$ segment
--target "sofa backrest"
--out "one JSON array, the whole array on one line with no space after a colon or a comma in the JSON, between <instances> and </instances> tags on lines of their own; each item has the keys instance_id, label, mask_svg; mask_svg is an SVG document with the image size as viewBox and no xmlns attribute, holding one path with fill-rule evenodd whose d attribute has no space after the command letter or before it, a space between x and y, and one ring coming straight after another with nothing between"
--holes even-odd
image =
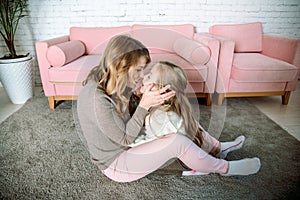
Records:
<instances>
[{"instance_id":1,"label":"sofa backrest","mask_svg":"<svg viewBox=\"0 0 300 200\"><path fill-rule=\"evenodd\" d=\"M140 41L149 49L150 53L166 53L173 52L173 45L177 38L181 38L184 36L191 39L194 37L194 27L192 24L170 25L140 25L136 24L131 26L109 27L70 27L70 40L79 40L84 43L86 48L85 53L88 54L102 54L110 38L116 35L123 34L131 35L134 38Z\"/></svg>"},{"instance_id":2,"label":"sofa backrest","mask_svg":"<svg viewBox=\"0 0 300 200\"><path fill-rule=\"evenodd\" d=\"M194 27L192 24L170 25L144 25L134 24L136 25L132 25L132 29L131 33L132 37L140 41L149 49L150 53L163 53L174 52L173 49L173 45L176 40L176 39L180 38L184 36L191 39L194 37Z\"/></svg>"},{"instance_id":3,"label":"sofa backrest","mask_svg":"<svg viewBox=\"0 0 300 200\"><path fill-rule=\"evenodd\" d=\"M85 53L88 54L102 54L110 38L114 36L114 35L123 34L128 34L132 27L128 26L120 26L118 27L71 27L70 30L70 40L78 40L82 41L85 45Z\"/></svg>"},{"instance_id":4,"label":"sofa backrest","mask_svg":"<svg viewBox=\"0 0 300 200\"><path fill-rule=\"evenodd\" d=\"M235 52L261 52L262 50L262 36L263 38L262 23L260 22L254 22L256 23L236 24L228 24L214 25L209 28L209 33L214 35L223 37L234 41L235 43Z\"/></svg>"}]
</instances>

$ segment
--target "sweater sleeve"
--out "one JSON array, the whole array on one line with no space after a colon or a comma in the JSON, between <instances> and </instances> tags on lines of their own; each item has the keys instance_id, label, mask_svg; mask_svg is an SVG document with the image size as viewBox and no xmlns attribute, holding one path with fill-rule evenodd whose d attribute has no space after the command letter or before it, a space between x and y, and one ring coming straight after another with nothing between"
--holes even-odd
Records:
<instances>
[{"instance_id":1,"label":"sweater sleeve","mask_svg":"<svg viewBox=\"0 0 300 200\"><path fill-rule=\"evenodd\" d=\"M105 96L101 95L96 97L94 109L95 113L97 126L98 126L102 133L106 135L109 139L115 143L125 146L133 142L140 132L143 127L144 121L145 116L147 115L148 111L138 106L132 117L126 120L122 117L116 112L114 104L108 100Z\"/></svg>"}]
</instances>

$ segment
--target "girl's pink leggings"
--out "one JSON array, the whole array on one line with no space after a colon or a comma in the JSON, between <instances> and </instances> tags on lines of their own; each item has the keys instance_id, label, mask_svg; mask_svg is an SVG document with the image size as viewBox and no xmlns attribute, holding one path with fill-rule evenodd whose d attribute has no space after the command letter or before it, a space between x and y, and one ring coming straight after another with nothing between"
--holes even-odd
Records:
<instances>
[{"instance_id":1,"label":"girl's pink leggings","mask_svg":"<svg viewBox=\"0 0 300 200\"><path fill-rule=\"evenodd\" d=\"M164 137L132 148L124 152L106 169L102 171L106 176L115 181L120 182L130 182L141 178L160 168L162 166L168 161L173 158L178 158L188 167L197 171L208 173L226 173L228 166L228 162L224 160L216 158L208 154L210 152L217 148L219 144L217 140L204 131L203 134L204 141L202 147L200 148L196 145L188 138L186 136L174 133Z\"/></svg>"}]
</instances>

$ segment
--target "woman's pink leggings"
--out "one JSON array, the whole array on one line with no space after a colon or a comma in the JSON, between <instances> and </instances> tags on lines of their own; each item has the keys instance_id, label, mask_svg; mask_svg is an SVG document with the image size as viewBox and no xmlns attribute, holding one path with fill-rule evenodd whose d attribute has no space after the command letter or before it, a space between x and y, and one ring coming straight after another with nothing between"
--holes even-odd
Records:
<instances>
[{"instance_id":1,"label":"woman's pink leggings","mask_svg":"<svg viewBox=\"0 0 300 200\"><path fill-rule=\"evenodd\" d=\"M228 166L228 162L224 160L218 159L208 154L209 152L218 147L219 143L217 140L204 131L203 134L204 141L202 147L200 148L196 145L190 139L183 135L177 134L171 134L162 138L134 147L124 152L106 169L102 171L106 176L115 181L120 182L130 182L141 178L160 168L162 166L168 161L173 158L178 158L187 166L191 169L207 173L226 173Z\"/></svg>"}]
</instances>

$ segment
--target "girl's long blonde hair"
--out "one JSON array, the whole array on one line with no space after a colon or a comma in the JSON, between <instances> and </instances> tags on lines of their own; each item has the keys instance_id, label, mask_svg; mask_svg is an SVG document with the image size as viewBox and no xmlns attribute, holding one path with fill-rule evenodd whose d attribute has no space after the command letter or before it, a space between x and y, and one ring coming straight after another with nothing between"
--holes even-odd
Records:
<instances>
[{"instance_id":1,"label":"girl's long blonde hair","mask_svg":"<svg viewBox=\"0 0 300 200\"><path fill-rule=\"evenodd\" d=\"M102 90L108 95L112 97L116 102L116 111L120 114L124 113L128 106L129 100L124 96L124 92L126 88L128 79L127 75L129 70L130 66L136 66L138 63L140 57L145 56L147 65L150 61L150 57L148 49L140 42L126 35L119 35L110 39L105 50L103 54L99 65L93 68L87 77L83 82L83 86L90 80L94 80L98 85L98 89Z\"/></svg>"},{"instance_id":2,"label":"girl's long blonde hair","mask_svg":"<svg viewBox=\"0 0 300 200\"><path fill-rule=\"evenodd\" d=\"M190 103L184 92L187 86L187 78L182 68L172 63L165 61L161 61L157 64L158 74L158 78L156 81L156 86L160 88L164 86L169 84L171 86L170 89L176 92L176 95L168 100L163 105L156 107L149 112L149 118L151 118L151 114L157 109L159 109L167 112L172 111L174 112L183 119L185 131L187 132L187 136L193 140L197 145L201 147L203 140L202 131L199 127L198 123L194 117L192 108Z\"/></svg>"}]
</instances>

